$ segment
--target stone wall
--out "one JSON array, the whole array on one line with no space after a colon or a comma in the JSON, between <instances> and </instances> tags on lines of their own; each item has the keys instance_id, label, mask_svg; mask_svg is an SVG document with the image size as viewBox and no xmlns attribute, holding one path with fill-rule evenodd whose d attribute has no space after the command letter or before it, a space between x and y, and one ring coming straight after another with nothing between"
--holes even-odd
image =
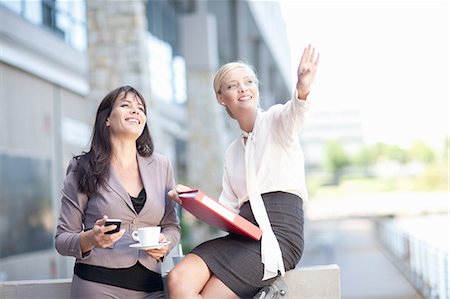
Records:
<instances>
[{"instance_id":1,"label":"stone wall","mask_svg":"<svg viewBox=\"0 0 450 299\"><path fill-rule=\"evenodd\" d=\"M149 57L150 53L148 47L148 31L145 0L123 1L91 0L86 2L87 8L88 36L89 76L90 92L89 97L92 107L91 115L94 115L98 104L108 92L122 85L131 85L141 92L147 102L148 122L152 136L155 141L163 139L157 122L151 122L151 114L157 110L157 103L151 97L150 76L155 74L150 74L149 67Z\"/></svg>"}]
</instances>

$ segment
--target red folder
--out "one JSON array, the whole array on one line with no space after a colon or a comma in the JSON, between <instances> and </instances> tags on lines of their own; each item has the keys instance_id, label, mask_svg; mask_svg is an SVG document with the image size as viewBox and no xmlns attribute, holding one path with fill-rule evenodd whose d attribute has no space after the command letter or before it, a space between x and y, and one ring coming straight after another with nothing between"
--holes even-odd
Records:
<instances>
[{"instance_id":1,"label":"red folder","mask_svg":"<svg viewBox=\"0 0 450 299\"><path fill-rule=\"evenodd\" d=\"M179 196L182 200L182 207L188 211L200 220L210 225L225 231L243 235L250 237L256 240L260 239L262 235L262 230L252 223L199 190L188 190L190 191L180 192Z\"/></svg>"}]
</instances>

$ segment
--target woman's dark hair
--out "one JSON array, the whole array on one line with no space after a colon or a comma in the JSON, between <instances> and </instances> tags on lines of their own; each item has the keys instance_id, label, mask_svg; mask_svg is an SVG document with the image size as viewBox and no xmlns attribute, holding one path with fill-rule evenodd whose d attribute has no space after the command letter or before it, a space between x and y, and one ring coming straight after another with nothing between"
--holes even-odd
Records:
<instances>
[{"instance_id":1,"label":"woman's dark hair","mask_svg":"<svg viewBox=\"0 0 450 299\"><path fill-rule=\"evenodd\" d=\"M89 196L97 192L99 188L104 186L109 176L109 170L111 159L112 150L110 133L106 124L114 105L117 100L125 98L130 93L139 98L144 108L144 112L146 115L146 105L143 96L134 88L130 86L122 86L112 91L104 97L98 108L93 131L90 150L75 157L78 161L75 171L75 175L80 192L87 194ZM146 122L143 132L136 141L136 147L138 152L141 156L148 157L153 153L154 145Z\"/></svg>"}]
</instances>

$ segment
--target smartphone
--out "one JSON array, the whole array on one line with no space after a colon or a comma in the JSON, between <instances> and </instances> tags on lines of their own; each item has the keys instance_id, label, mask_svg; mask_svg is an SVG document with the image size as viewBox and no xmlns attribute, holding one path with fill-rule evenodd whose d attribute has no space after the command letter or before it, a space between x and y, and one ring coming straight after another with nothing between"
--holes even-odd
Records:
<instances>
[{"instance_id":1,"label":"smartphone","mask_svg":"<svg viewBox=\"0 0 450 299\"><path fill-rule=\"evenodd\" d=\"M106 220L105 226L114 225L118 226L114 230L106 232L104 233L106 234L110 234L115 233L120 231L121 221L120 219L111 219L113 218Z\"/></svg>"}]
</instances>

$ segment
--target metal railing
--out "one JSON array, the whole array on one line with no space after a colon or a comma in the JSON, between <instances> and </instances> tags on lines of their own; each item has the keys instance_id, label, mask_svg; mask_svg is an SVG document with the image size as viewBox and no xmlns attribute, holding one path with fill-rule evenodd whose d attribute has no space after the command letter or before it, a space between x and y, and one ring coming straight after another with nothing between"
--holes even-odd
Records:
<instances>
[{"instance_id":1,"label":"metal railing","mask_svg":"<svg viewBox=\"0 0 450 299\"><path fill-rule=\"evenodd\" d=\"M376 221L376 233L380 242L390 255L392 261L405 276L426 299L445 299L450 298L448 265L448 249L439 248L400 229L388 221Z\"/></svg>"}]
</instances>

